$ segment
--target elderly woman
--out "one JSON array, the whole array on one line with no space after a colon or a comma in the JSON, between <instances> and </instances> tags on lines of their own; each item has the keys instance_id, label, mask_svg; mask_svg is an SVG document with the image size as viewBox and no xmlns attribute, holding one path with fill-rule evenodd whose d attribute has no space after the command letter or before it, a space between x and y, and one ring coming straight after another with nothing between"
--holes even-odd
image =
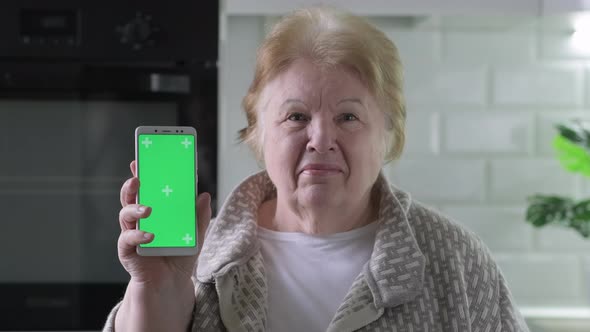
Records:
<instances>
[{"instance_id":1,"label":"elderly woman","mask_svg":"<svg viewBox=\"0 0 590 332\"><path fill-rule=\"evenodd\" d=\"M105 331L488 331L528 331L527 327L515 306L500 270L481 241L475 236L444 216L411 199L410 195L392 186L381 171L383 164L399 157L404 144L405 111L400 60L395 46L382 32L358 17L327 8L309 8L295 12L278 22L259 50L254 79L243 102L249 126L241 131L241 138L250 145L267 169L244 180L231 194L209 226L198 257L140 257L134 252L137 244L150 242L153 236L135 229L136 219L148 217L151 209L134 204L139 185L137 178L131 178L122 186L120 222L122 231L118 244L120 260L131 276L125 296L108 317ZM201 235L205 233L211 212L209 195L202 194L197 203Z\"/></svg>"}]
</instances>

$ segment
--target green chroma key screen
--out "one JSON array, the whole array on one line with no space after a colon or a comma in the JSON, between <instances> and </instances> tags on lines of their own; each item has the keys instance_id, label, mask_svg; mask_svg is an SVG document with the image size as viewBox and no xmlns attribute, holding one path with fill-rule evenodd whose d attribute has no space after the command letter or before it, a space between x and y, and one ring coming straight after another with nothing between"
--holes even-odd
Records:
<instances>
[{"instance_id":1,"label":"green chroma key screen","mask_svg":"<svg viewBox=\"0 0 590 332\"><path fill-rule=\"evenodd\" d=\"M167 134L163 135L145 134L140 134L138 138L138 160L140 187L138 196L140 204L152 207L152 214L147 218L141 219L139 223L141 230L155 234L154 240L150 243L140 245L144 247L192 247L196 246L195 171L195 144L193 135L183 135Z\"/></svg>"}]
</instances>

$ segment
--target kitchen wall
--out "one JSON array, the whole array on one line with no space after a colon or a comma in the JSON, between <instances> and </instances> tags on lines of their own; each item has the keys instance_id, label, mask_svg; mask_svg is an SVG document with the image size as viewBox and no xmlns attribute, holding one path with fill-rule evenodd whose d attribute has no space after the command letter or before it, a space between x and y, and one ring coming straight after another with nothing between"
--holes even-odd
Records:
<instances>
[{"instance_id":1,"label":"kitchen wall","mask_svg":"<svg viewBox=\"0 0 590 332\"><path fill-rule=\"evenodd\" d=\"M505 274L518 304L522 306L590 306L590 240L584 240L571 230L553 227L537 231L523 220L527 196L536 193L549 193L582 197L590 196L590 181L564 172L555 160L551 146L555 123L573 117L586 117L590 106L590 53L571 48L571 32L563 18L540 19L523 17L449 17L422 19L372 19L398 45L405 68L408 113L406 149L402 160L383 168L395 185L412 193L413 197L439 209L478 234L490 248ZM221 31L219 165L220 202L241 179L259 169L249 150L236 142L237 132L246 122L240 104L252 77L256 49L273 17L223 17Z\"/></svg>"}]
</instances>

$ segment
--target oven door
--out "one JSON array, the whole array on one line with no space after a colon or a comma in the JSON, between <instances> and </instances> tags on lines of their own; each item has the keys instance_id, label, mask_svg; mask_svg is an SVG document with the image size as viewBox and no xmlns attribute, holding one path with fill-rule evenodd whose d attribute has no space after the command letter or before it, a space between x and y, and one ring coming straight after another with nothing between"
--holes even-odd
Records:
<instances>
[{"instance_id":1,"label":"oven door","mask_svg":"<svg viewBox=\"0 0 590 332\"><path fill-rule=\"evenodd\" d=\"M34 99L0 99L0 253L2 265L0 272L0 331L49 330L100 330L110 309L122 298L129 276L121 266L117 256L117 240L120 233L118 214L120 209L119 190L124 181L131 176L128 164L134 159L134 129L141 125L189 125L195 127L198 133L199 192L208 191L216 197L216 148L217 142L216 81L204 82L193 95L175 100L123 100L68 98Z\"/></svg>"}]
</instances>

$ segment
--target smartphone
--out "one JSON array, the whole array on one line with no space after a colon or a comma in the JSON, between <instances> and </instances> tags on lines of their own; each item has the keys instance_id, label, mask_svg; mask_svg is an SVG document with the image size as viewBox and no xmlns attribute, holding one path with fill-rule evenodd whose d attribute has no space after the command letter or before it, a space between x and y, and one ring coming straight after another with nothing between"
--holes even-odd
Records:
<instances>
[{"instance_id":1,"label":"smartphone","mask_svg":"<svg viewBox=\"0 0 590 332\"><path fill-rule=\"evenodd\" d=\"M180 126L141 126L135 129L135 153L137 173L140 183L139 191L137 195L137 203L151 207L152 211L149 217L137 220L137 229L155 234L152 243L137 245L137 253L142 256L176 256L195 255L198 249L197 218L196 206L197 186L197 137L195 128Z\"/></svg>"}]
</instances>

